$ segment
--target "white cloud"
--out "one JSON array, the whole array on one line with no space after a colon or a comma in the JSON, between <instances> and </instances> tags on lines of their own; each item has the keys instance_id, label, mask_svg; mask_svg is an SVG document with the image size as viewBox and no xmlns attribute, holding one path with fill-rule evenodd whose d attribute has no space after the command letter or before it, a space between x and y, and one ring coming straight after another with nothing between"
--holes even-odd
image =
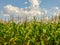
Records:
<instances>
[{"instance_id":1,"label":"white cloud","mask_svg":"<svg viewBox=\"0 0 60 45\"><path fill-rule=\"evenodd\" d=\"M58 10L59 8L60 7L56 7L54 8Z\"/></svg>"},{"instance_id":2,"label":"white cloud","mask_svg":"<svg viewBox=\"0 0 60 45\"><path fill-rule=\"evenodd\" d=\"M42 12L39 10L31 9L31 7L29 11L26 7L26 9L16 7L11 5L6 5L8 6L4 6L4 13L5 11L4 16L6 16L11 15L9 16L15 15L13 16L17 15L18 17L18 15L22 17L26 17L27 16L29 18L35 16L40 15L44 12Z\"/></svg>"},{"instance_id":3,"label":"white cloud","mask_svg":"<svg viewBox=\"0 0 60 45\"><path fill-rule=\"evenodd\" d=\"M3 11L4 13L3 14L4 16L9 16L9 15L11 16L14 15L14 16L21 16L21 17L26 17L27 16L30 19L31 17L39 15L38 16L44 15L47 14L47 10L45 9L43 11L40 10L39 5L41 4L39 3L40 1L39 0L30 0L31 4L29 7L25 7L25 8L14 7L16 6L10 5L9 3L8 5L4 6L4 11ZM27 2L24 3L27 4ZM37 6L37 7L36 7ZM30 8L29 8L30 7Z\"/></svg>"},{"instance_id":4,"label":"white cloud","mask_svg":"<svg viewBox=\"0 0 60 45\"><path fill-rule=\"evenodd\" d=\"M3 14L3 16L11 16L8 14Z\"/></svg>"},{"instance_id":5,"label":"white cloud","mask_svg":"<svg viewBox=\"0 0 60 45\"><path fill-rule=\"evenodd\" d=\"M37 9L39 9L40 1L41 0L29 0L31 4L30 8Z\"/></svg>"},{"instance_id":6,"label":"white cloud","mask_svg":"<svg viewBox=\"0 0 60 45\"><path fill-rule=\"evenodd\" d=\"M38 3L39 0L30 0L30 2L34 5L39 5L39 1Z\"/></svg>"},{"instance_id":7,"label":"white cloud","mask_svg":"<svg viewBox=\"0 0 60 45\"><path fill-rule=\"evenodd\" d=\"M36 10L30 9L31 10L20 8L10 5L8 5L4 7L4 10L8 13L10 14L13 13L17 14L22 15L23 12L23 14L27 14L30 15L28 14L35 15L41 15L41 11L40 10ZM26 6L26 8L27 8L27 7Z\"/></svg>"},{"instance_id":8,"label":"white cloud","mask_svg":"<svg viewBox=\"0 0 60 45\"><path fill-rule=\"evenodd\" d=\"M25 7L25 9L28 9L28 7Z\"/></svg>"},{"instance_id":9,"label":"white cloud","mask_svg":"<svg viewBox=\"0 0 60 45\"><path fill-rule=\"evenodd\" d=\"M27 4L29 2L24 2L24 4Z\"/></svg>"},{"instance_id":10,"label":"white cloud","mask_svg":"<svg viewBox=\"0 0 60 45\"><path fill-rule=\"evenodd\" d=\"M5 11L10 12L19 12L19 8L17 7L15 7L11 5L6 5L8 6L4 6Z\"/></svg>"}]
</instances>

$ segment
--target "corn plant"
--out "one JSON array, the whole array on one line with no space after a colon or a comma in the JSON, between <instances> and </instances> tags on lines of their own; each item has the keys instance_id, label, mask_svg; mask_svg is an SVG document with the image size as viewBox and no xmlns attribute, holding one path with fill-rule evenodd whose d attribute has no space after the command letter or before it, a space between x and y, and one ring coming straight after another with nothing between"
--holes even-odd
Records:
<instances>
[{"instance_id":1,"label":"corn plant","mask_svg":"<svg viewBox=\"0 0 60 45\"><path fill-rule=\"evenodd\" d=\"M10 21L5 23L0 22L0 45L60 45L60 24L59 20L58 23L52 22L54 23L48 22L47 23L41 22L37 22L36 19L35 17L34 20L29 22L28 23L26 19L23 23L16 23L12 21L11 23Z\"/></svg>"}]
</instances>

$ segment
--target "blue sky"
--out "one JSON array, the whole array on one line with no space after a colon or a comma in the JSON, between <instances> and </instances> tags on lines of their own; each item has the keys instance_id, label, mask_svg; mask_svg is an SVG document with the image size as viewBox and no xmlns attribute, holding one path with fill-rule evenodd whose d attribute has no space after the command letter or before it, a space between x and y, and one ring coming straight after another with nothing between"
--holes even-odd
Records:
<instances>
[{"instance_id":1,"label":"blue sky","mask_svg":"<svg viewBox=\"0 0 60 45\"><path fill-rule=\"evenodd\" d=\"M4 8L3 7L9 4L14 5L12 6L16 6L22 8L29 6L30 4L29 0L0 0L0 10ZM57 7L55 6L60 7L60 0L41 0L40 8L44 8L48 9L52 7ZM29 2L26 4L24 4L24 2Z\"/></svg>"},{"instance_id":2,"label":"blue sky","mask_svg":"<svg viewBox=\"0 0 60 45\"><path fill-rule=\"evenodd\" d=\"M15 13L14 15L17 14L16 11L18 11L19 13L18 14L20 13L19 10L16 10L16 7L19 9L23 8L23 12L25 7L29 7L31 5L31 2L29 2L29 0L0 0L0 13L1 13L1 11L3 11L3 14L0 14L0 19L1 17L4 18L4 16L3 15L10 15L10 13L12 14L12 12L9 13L9 14L8 13L9 11L11 11L11 10L6 10L7 13L5 13L4 8L6 6L7 9L9 9L9 8L7 8L7 7L9 7L9 5L11 5L10 8L12 8L12 11ZM47 14L48 17L50 17L52 15L52 13L55 13L55 11L57 11L57 10L55 10L55 7L59 7L60 10L60 0L40 0L41 2L39 7L41 10L46 9L45 11L47 10L48 13ZM36 13L37 16L37 13L39 13L40 14L40 12L38 12ZM35 1L33 0L33 2ZM15 8L14 10L13 8ZM25 4L26 3L26 4ZM7 5L8 5L8 6ZM36 10L35 10L36 11ZM28 11L27 11L28 12ZM32 11L33 12L33 11ZM35 13L35 12L34 12ZM27 14L27 13L26 14ZM32 15L33 15L33 14Z\"/></svg>"},{"instance_id":3,"label":"blue sky","mask_svg":"<svg viewBox=\"0 0 60 45\"><path fill-rule=\"evenodd\" d=\"M21 7L19 8L24 8L25 6L29 6L30 3L29 2L29 0L0 0L0 9L1 9L5 6L9 4L13 5L14 6ZM28 4L25 5L24 2L28 2Z\"/></svg>"}]
</instances>

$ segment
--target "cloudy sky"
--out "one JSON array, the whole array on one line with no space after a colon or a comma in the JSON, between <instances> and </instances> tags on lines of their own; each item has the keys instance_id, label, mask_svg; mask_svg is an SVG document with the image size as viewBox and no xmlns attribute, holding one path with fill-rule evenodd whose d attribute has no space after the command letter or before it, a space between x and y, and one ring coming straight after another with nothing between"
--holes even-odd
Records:
<instances>
[{"instance_id":1,"label":"cloudy sky","mask_svg":"<svg viewBox=\"0 0 60 45\"><path fill-rule=\"evenodd\" d=\"M14 5L12 6L16 6L20 8L24 8L29 6L30 4L29 0L0 0L0 10L4 8L3 7L9 4ZM55 6L60 7L60 0L40 0L41 2L40 7L43 8L47 8L48 9L52 7L57 7ZM33 1L34 1L35 0L33 0ZM28 4L25 4L26 3Z\"/></svg>"},{"instance_id":2,"label":"cloudy sky","mask_svg":"<svg viewBox=\"0 0 60 45\"><path fill-rule=\"evenodd\" d=\"M56 14L54 13L60 9L60 0L0 0L0 19L2 17L3 19L5 15L6 18L6 16L13 15L23 15L24 17L24 14L31 16L28 14L34 15L32 14L37 15L42 15L43 13L44 11L46 15L50 16L50 13L52 16L52 13ZM43 12L41 12L42 10ZM37 11L36 12L36 10L37 10ZM21 12L21 13L20 14L20 12ZM23 12L24 12L24 13L23 14Z\"/></svg>"}]
</instances>

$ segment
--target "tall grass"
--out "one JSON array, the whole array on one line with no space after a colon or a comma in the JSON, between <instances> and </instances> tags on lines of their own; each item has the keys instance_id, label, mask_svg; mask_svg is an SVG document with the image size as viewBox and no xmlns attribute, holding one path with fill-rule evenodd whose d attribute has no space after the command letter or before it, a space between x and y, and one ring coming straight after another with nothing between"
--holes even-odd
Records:
<instances>
[{"instance_id":1,"label":"tall grass","mask_svg":"<svg viewBox=\"0 0 60 45\"><path fill-rule=\"evenodd\" d=\"M29 22L28 23L26 19L21 25L21 23L17 23L17 24L14 22L12 20L11 24L10 21L5 23L0 22L0 45L60 45L60 22L58 21L57 23L53 21L53 23L49 22L46 23L42 22L37 22L35 18L34 19L34 20Z\"/></svg>"}]
</instances>

